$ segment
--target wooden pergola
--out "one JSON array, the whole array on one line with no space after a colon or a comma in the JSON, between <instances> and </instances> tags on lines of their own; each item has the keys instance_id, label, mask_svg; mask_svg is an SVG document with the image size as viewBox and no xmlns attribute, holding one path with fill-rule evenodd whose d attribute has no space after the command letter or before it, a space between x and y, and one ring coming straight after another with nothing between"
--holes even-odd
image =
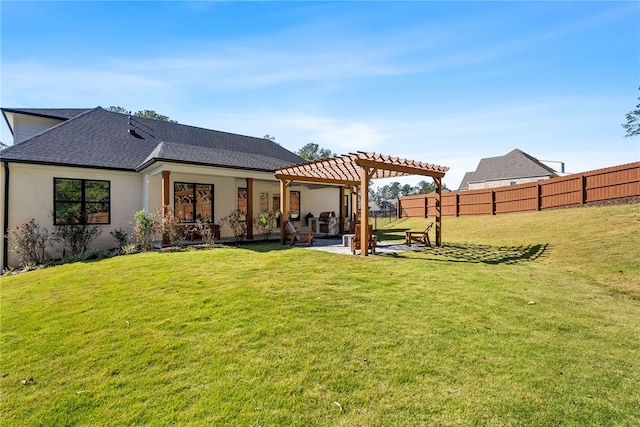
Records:
<instances>
[{"instance_id":1,"label":"wooden pergola","mask_svg":"<svg viewBox=\"0 0 640 427\"><path fill-rule=\"evenodd\" d=\"M309 182L344 185L352 188L352 193L356 198L360 185L361 224L368 224L369 180L414 175L428 176L433 178L437 192L436 203L435 231L436 235L435 244L441 246L441 213L440 206L442 187L442 179L449 168L442 166L374 153L358 152L317 161L294 165L276 170L275 175L280 181L280 210L282 214L281 231L281 244L286 242L286 230L285 223L288 219L289 193L288 189L293 182ZM369 238L367 226L360 227L361 241L367 242ZM367 256L368 250L361 250L361 256Z\"/></svg>"}]
</instances>

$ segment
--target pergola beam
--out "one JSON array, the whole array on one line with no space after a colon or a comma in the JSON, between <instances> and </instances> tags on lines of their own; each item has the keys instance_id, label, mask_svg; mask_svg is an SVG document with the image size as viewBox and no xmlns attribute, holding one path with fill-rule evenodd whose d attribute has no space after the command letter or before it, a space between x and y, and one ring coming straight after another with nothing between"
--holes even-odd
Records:
<instances>
[{"instance_id":1,"label":"pergola beam","mask_svg":"<svg viewBox=\"0 0 640 427\"><path fill-rule=\"evenodd\" d=\"M407 166L395 165L385 165L384 167L386 171L397 172L399 173L395 175L389 173L389 176L385 176L382 178L389 178L398 176L417 175L428 176L436 178L440 178L444 177L445 173L435 172L430 171L425 173L425 170L411 167ZM363 161L365 162L360 162L361 166L366 167L378 167L379 163L371 162Z\"/></svg>"},{"instance_id":2,"label":"pergola beam","mask_svg":"<svg viewBox=\"0 0 640 427\"><path fill-rule=\"evenodd\" d=\"M275 177L281 180L299 181L310 182L325 183L345 185L353 186L354 185L359 185L360 181L354 181L321 177L309 176L302 177L294 175L276 174Z\"/></svg>"}]
</instances>

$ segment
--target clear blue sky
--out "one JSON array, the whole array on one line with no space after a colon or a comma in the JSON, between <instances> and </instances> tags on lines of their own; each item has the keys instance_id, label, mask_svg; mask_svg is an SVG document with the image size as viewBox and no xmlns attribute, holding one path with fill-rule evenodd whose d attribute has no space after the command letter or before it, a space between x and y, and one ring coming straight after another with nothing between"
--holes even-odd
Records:
<instances>
[{"instance_id":1,"label":"clear blue sky","mask_svg":"<svg viewBox=\"0 0 640 427\"><path fill-rule=\"evenodd\" d=\"M444 184L455 190L466 171L474 170L480 158L503 155L516 147L539 159L565 161L567 172L578 172L640 160L640 139L624 139L623 118L638 102L640 79L640 2L195 2L57 2L1 1L1 106L8 107L70 108L118 105L134 111L151 108L182 123L254 136L273 135L282 146L295 151L311 141L340 154L358 151L373 151L451 167ZM13 142L4 122L0 139L7 143ZM415 184L421 177L402 182Z\"/></svg>"}]
</instances>

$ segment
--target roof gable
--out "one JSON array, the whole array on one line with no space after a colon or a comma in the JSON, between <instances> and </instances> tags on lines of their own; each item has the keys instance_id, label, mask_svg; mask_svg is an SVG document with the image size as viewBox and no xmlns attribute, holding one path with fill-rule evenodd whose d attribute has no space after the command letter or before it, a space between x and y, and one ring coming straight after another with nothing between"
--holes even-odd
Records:
<instances>
[{"instance_id":1,"label":"roof gable","mask_svg":"<svg viewBox=\"0 0 640 427\"><path fill-rule=\"evenodd\" d=\"M0 155L1 160L127 170L137 170L158 160L184 162L207 165L269 171L302 161L300 157L269 140L194 127L180 124L143 118L112 112L96 107L40 134L5 149Z\"/></svg>"}]
</instances>

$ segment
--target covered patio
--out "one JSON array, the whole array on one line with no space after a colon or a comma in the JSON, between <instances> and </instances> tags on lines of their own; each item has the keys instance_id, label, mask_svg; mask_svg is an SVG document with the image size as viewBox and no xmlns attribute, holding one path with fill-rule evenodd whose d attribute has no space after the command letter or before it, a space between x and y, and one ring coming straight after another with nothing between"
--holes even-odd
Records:
<instances>
[{"instance_id":1,"label":"covered patio","mask_svg":"<svg viewBox=\"0 0 640 427\"><path fill-rule=\"evenodd\" d=\"M293 182L306 182L343 185L350 188L354 201L353 206L358 206L357 196L360 192L360 223L368 224L369 180L415 175L428 176L433 178L436 190L435 241L436 246L441 246L441 205L442 179L449 168L448 167L374 153L358 152L326 159L294 165L276 170L274 175L280 180L280 210L282 214L281 241L283 245L286 241L286 231L285 222L288 218L287 206L289 206L289 188ZM360 227L360 238L363 243L369 241L368 227ZM368 250L361 250L361 256L368 256Z\"/></svg>"}]
</instances>

